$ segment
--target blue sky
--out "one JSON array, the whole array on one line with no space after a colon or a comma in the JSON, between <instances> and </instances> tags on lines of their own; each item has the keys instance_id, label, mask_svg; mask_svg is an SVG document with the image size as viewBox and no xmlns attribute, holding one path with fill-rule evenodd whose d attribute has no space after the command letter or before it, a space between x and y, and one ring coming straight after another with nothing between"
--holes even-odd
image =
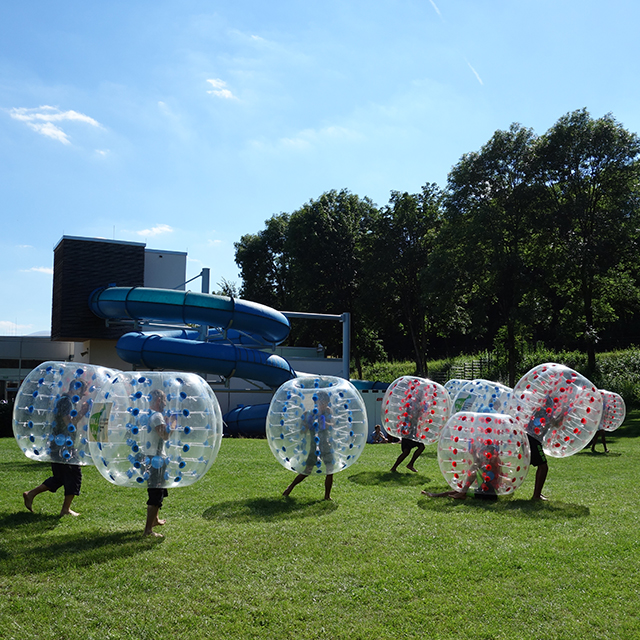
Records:
<instances>
[{"instance_id":1,"label":"blue sky","mask_svg":"<svg viewBox=\"0 0 640 640\"><path fill-rule=\"evenodd\" d=\"M259 232L272 214L293 211L328 190L345 188L380 205L387 204L391 190L418 192L427 181L445 186L448 172L464 153L479 149L497 131L516 121L542 134L567 112L586 107L594 118L610 112L630 131L640 133L640 8L632 1L550 0L341 0L276 0L270 3L254 0L112 0L105 2L31 0L0 5L0 204L3 213L0 240L0 335L20 335L50 329L53 248L64 234L143 242L150 248L188 252L188 278L209 266L213 286L223 278L239 283L233 245L243 234Z\"/></svg>"}]
</instances>

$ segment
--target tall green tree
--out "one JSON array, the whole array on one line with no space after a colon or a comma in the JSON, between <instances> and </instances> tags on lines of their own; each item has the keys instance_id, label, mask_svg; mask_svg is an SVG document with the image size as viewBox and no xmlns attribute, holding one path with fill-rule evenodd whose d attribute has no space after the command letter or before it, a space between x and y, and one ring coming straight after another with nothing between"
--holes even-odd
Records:
<instances>
[{"instance_id":1,"label":"tall green tree","mask_svg":"<svg viewBox=\"0 0 640 640\"><path fill-rule=\"evenodd\" d=\"M504 335L509 382L513 386L515 379L518 335L523 322L521 305L525 292L531 283L529 258L532 239L535 234L533 219L537 197L534 178L536 137L531 129L513 123L507 131L496 131L490 140L477 152L465 154L448 176L446 226L443 236L446 274L450 282L452 298L460 300L459 306L467 307L468 325L481 326L495 338Z\"/></svg>"},{"instance_id":2,"label":"tall green tree","mask_svg":"<svg viewBox=\"0 0 640 640\"><path fill-rule=\"evenodd\" d=\"M397 335L404 333L410 338L418 375L427 375L427 358L431 316L425 283L426 270L442 218L442 193L436 184L426 184L419 194L392 191L389 204L382 208L365 242L367 249L367 262L365 266L368 282L365 292L368 301L367 306L376 310L376 315L371 319L382 330L392 322L391 331Z\"/></svg>"},{"instance_id":3,"label":"tall green tree","mask_svg":"<svg viewBox=\"0 0 640 640\"><path fill-rule=\"evenodd\" d=\"M289 259L286 251L289 217L285 212L274 216L265 222L266 228L256 234L247 234L242 236L239 242L234 243L235 251L235 262L239 266L242 283L240 294L243 298L270 306L280 310L288 307L290 303L289 273L290 269Z\"/></svg>"},{"instance_id":4,"label":"tall green tree","mask_svg":"<svg viewBox=\"0 0 640 640\"><path fill-rule=\"evenodd\" d=\"M296 311L335 314L350 313L352 317L352 329L351 344L357 367L371 339L365 320L365 311L360 303L362 263L364 259L362 251L362 239L369 231L373 219L377 214L377 207L367 198L360 198L346 190L332 190L309 202L291 214L287 231L286 252L290 261L290 294ZM294 337L301 342L323 342L330 352L336 353L342 337L341 328L332 324L326 327L316 322L314 324L304 323Z\"/></svg>"},{"instance_id":5,"label":"tall green tree","mask_svg":"<svg viewBox=\"0 0 640 640\"><path fill-rule=\"evenodd\" d=\"M622 266L630 260L636 261L639 215L638 203L640 168L640 140L637 135L629 132L609 114L597 119L592 118L585 108L564 115L542 138L538 151L541 177L547 189L548 203L546 219L547 246L555 253L556 289L565 301L567 318L579 321L590 371L595 371L595 352L599 334L607 320L606 314L599 314L597 310L606 308L606 297ZM570 313L578 306L578 312Z\"/></svg>"}]
</instances>

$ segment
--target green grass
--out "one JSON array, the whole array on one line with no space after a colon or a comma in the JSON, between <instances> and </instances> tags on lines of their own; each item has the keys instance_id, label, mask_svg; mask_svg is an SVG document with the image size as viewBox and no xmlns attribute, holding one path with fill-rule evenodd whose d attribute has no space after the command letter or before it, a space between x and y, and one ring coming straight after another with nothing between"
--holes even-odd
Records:
<instances>
[{"instance_id":1,"label":"green grass","mask_svg":"<svg viewBox=\"0 0 640 640\"><path fill-rule=\"evenodd\" d=\"M531 503L533 473L513 497L493 503L424 498L420 488L446 489L437 465L435 445L428 448L418 463L419 474L388 472L399 451L399 445L368 445L357 464L336 476L332 502L322 502L323 484L320 478L308 478L287 501L279 495L294 476L278 465L264 440L225 440L212 470L194 486L171 491L162 513L167 519L163 539L142 538L146 491L111 486L92 468L84 468L83 493L73 504L82 516L58 518L62 495L46 493L35 498L33 515L23 508L21 493L47 478L48 466L26 460L12 439L0 439L0 634L1 640L255 638L297 639L385 639L422 638L478 640L640 638L640 618L637 611L640 589L640 504L636 495L640 458L640 412L634 411L619 430L609 437L609 455L582 452L568 459L551 459L546 489L550 503Z\"/></svg>"}]
</instances>

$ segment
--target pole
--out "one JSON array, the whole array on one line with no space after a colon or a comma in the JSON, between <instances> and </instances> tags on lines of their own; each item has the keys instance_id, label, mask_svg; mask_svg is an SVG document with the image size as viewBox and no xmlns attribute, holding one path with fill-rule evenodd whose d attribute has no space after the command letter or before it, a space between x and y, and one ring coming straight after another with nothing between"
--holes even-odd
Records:
<instances>
[{"instance_id":1,"label":"pole","mask_svg":"<svg viewBox=\"0 0 640 640\"><path fill-rule=\"evenodd\" d=\"M350 378L350 312L344 312L341 317L341 321L343 325L343 352L342 356L343 360L343 378L345 378L348 382Z\"/></svg>"}]
</instances>

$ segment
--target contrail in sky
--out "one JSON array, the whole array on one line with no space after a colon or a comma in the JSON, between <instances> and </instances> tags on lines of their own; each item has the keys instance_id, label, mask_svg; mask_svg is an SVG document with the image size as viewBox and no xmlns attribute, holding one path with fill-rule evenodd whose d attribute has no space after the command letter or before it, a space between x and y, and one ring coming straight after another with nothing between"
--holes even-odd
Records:
<instances>
[{"instance_id":1,"label":"contrail in sky","mask_svg":"<svg viewBox=\"0 0 640 640\"><path fill-rule=\"evenodd\" d=\"M430 0L431 5L432 5L436 12L440 17L442 17L441 13L439 9L435 3L434 0Z\"/></svg>"},{"instance_id":2,"label":"contrail in sky","mask_svg":"<svg viewBox=\"0 0 640 640\"><path fill-rule=\"evenodd\" d=\"M467 61L467 63L469 67L472 71L481 85L483 85L484 84L481 78L478 73L471 64Z\"/></svg>"}]
</instances>

